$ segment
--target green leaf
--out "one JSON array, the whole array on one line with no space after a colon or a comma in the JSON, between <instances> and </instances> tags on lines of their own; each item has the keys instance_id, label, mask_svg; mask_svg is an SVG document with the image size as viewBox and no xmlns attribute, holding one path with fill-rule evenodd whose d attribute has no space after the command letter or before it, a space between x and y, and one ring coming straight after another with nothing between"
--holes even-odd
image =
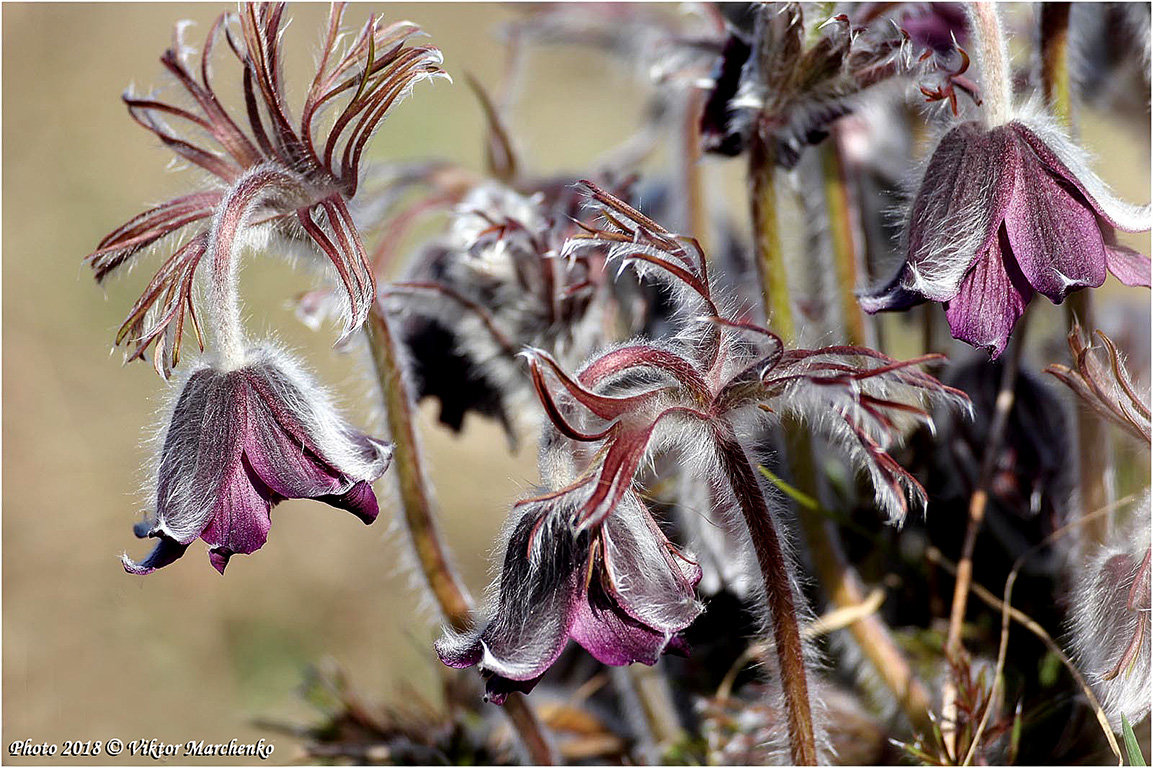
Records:
<instances>
[{"instance_id":1,"label":"green leaf","mask_svg":"<svg viewBox=\"0 0 1153 768\"><path fill-rule=\"evenodd\" d=\"M1147 764L1133 729L1126 717L1122 713L1122 733L1129 764L1133 766L1146 766Z\"/></svg>"},{"instance_id":2,"label":"green leaf","mask_svg":"<svg viewBox=\"0 0 1153 768\"><path fill-rule=\"evenodd\" d=\"M1039 665L1039 670L1038 677L1043 687L1049 688L1054 686L1058 681L1059 676L1062 670L1062 663L1060 657L1050 651L1043 656Z\"/></svg>"},{"instance_id":3,"label":"green leaf","mask_svg":"<svg viewBox=\"0 0 1153 768\"><path fill-rule=\"evenodd\" d=\"M819 502L811 496L800 490L772 472L762 465L758 465L758 469L771 483L805 509L812 511L821 511Z\"/></svg>"}]
</instances>

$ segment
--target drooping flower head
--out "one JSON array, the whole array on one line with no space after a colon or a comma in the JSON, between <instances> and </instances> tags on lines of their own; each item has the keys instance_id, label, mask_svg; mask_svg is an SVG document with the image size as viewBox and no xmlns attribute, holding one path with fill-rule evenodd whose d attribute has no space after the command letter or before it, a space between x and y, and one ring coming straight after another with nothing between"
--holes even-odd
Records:
<instances>
[{"instance_id":1,"label":"drooping flower head","mask_svg":"<svg viewBox=\"0 0 1153 768\"><path fill-rule=\"evenodd\" d=\"M943 302L953 336L999 357L1015 325L1036 292L1060 304L1071 290L1102 286L1109 272L1128 286L1150 286L1150 259L1116 243L1115 231L1140 232L1150 228L1150 208L1132 206L1118 200L1092 169L1086 153L1067 138L1055 119L1034 105L1012 108L1003 58L987 52L982 63L983 89L986 105L982 120L957 121L941 137L928 160L906 216L902 242L905 261L891 282L861 298L862 307L870 313L904 309L926 300Z\"/></svg>"},{"instance_id":2,"label":"drooping flower head","mask_svg":"<svg viewBox=\"0 0 1153 768\"><path fill-rule=\"evenodd\" d=\"M297 122L290 117L282 76L284 5L254 3L218 18L208 32L197 68L183 39L184 25L177 25L174 44L160 60L184 92L186 105L128 92L123 96L131 117L154 134L183 161L207 172L204 188L144 211L105 237L87 258L100 282L130 262L142 250L180 232L188 239L162 265L123 323L116 340L133 346L129 359L143 358L149 346L155 345L154 366L166 378L178 361L187 317L202 349L205 343L192 297L197 266L218 247L213 230L222 219L231 220L251 201L231 195L242 182L263 204L234 235L243 243L276 235L286 250L295 242L307 243L330 260L344 291L346 335L363 323L375 294L375 281L347 204L357 191L362 156L367 143L392 107L419 81L443 75L437 48L406 44L420 29L406 21L385 25L374 15L341 52L343 4L333 4L317 67ZM213 64L222 36L242 70L246 118L240 122L225 109L215 90ZM325 131L321 114L329 113L332 125Z\"/></svg>"},{"instance_id":3,"label":"drooping flower head","mask_svg":"<svg viewBox=\"0 0 1153 768\"><path fill-rule=\"evenodd\" d=\"M639 569L636 553L627 569L613 545L627 530L635 541L648 528L649 552L661 552L668 544L652 525L641 525L635 497L638 472L644 461L663 451L678 454L686 471L702 472L731 506L738 491L760 493L750 472L734 480L734 466L749 466L740 439L750 421L772 413L805 416L827 431L870 472L880 505L897 521L904 516L911 500L924 504L921 486L884 451L903 419L928 419L922 403L932 398L961 403L965 397L915 368L922 360L899 362L862 347L786 350L772 332L724 313L714 300L703 253L696 241L674 234L590 182L583 182L591 206L606 223L568 241L566 252L588 247L607 248L610 256L659 278L676 296L682 333L661 342L640 339L607 349L571 375L550 355L536 348L527 351L533 383L557 437L542 449L542 476L549 490L526 503L505 551L504 571L492 620L474 633L441 641L441 658L453 666L478 665L499 680L534 681L555 660L566 637L571 635L607 664L655 657L624 649L638 636L602 631L596 637L613 639L609 648L581 640L585 628L567 612L545 616L544 606L582 604L591 596L566 581L575 568L595 580L598 551L606 556L603 574L628 573L608 594L621 610L653 628L685 627L695 614L685 608L686 585L695 585L699 570L685 571L674 558L649 555L655 565ZM674 625L650 623L642 611L664 612L675 597ZM680 587L653 589L670 579ZM608 543L599 551L594 542L603 537ZM543 538L550 548L532 549Z\"/></svg>"},{"instance_id":4,"label":"drooping flower head","mask_svg":"<svg viewBox=\"0 0 1153 768\"><path fill-rule=\"evenodd\" d=\"M204 364L193 371L181 390L163 437L155 490L155 512L135 529L138 536L160 539L150 556L137 563L124 556L124 568L131 573L146 574L177 560L197 537L210 545L210 562L222 574L231 555L252 553L265 543L269 530L271 509L282 500L298 498L316 499L353 513L367 525L376 519L379 510L371 485L388 468L392 448L349 427L335 410L328 395L305 372L282 353L266 347L250 351L245 366L225 371Z\"/></svg>"},{"instance_id":5,"label":"drooping flower head","mask_svg":"<svg viewBox=\"0 0 1153 768\"><path fill-rule=\"evenodd\" d=\"M406 22L386 26L373 16L341 51L343 5L332 5L315 75L296 124L289 116L282 79L283 5L250 4L217 19L208 32L197 73L193 68L178 25L175 44L160 59L190 101L185 106L129 93L124 98L132 117L155 134L182 159L208 173L206 187L146 211L108 235L88 258L99 281L131 261L138 252L179 232L188 238L159 269L121 327L116 342L135 346L128 359L141 358L154 345L154 368L167 379L177 364L187 317L203 352L206 343L193 295L200 264L207 261L205 323L211 348L178 390L157 469L155 510L150 521L137 527L137 534L161 539L153 553L140 564L124 559L129 572L148 573L177 559L197 536L210 544L213 565L222 572L231 554L250 553L265 543L271 507L285 498L315 498L348 510L370 523L378 512L371 484L388 466L390 448L350 428L337 414L329 399L289 357L245 338L238 284L238 260L247 247L288 250L299 244L326 256L337 273L346 303L345 337L362 324L375 297L375 281L348 204L358 189L362 152L387 113L418 81L440 75L438 49L405 44L419 29ZM226 111L214 88L213 51L223 37L241 68L247 131ZM327 131L320 126L322 112L332 119Z\"/></svg>"},{"instance_id":6,"label":"drooping flower head","mask_svg":"<svg viewBox=\"0 0 1153 768\"><path fill-rule=\"evenodd\" d=\"M667 540L639 498L630 492L603 525L577 531L574 505L580 501L572 494L547 493L517 503L511 519L501 575L495 590L496 611L480 632L447 636L436 644L441 659L452 668L478 665L487 674L487 700L500 705L510 691L530 691L573 639L601 663L618 666L638 662L653 665L665 651L684 652L688 649L679 635L702 611L693 593L701 570Z\"/></svg>"}]
</instances>

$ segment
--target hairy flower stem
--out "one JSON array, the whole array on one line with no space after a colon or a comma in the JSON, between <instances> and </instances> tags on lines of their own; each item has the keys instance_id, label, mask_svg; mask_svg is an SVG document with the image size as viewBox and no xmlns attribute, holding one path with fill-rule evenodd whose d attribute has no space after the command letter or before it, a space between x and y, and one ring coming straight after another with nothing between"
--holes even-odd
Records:
<instances>
[{"instance_id":1,"label":"hairy flower stem","mask_svg":"<svg viewBox=\"0 0 1153 768\"><path fill-rule=\"evenodd\" d=\"M1039 27L1041 50L1041 79L1046 99L1053 113L1072 134L1076 133L1076 115L1069 64L1069 35L1070 3L1044 3L1039 6ZM1076 439L1078 463L1078 484L1082 511L1099 509L1113 502L1112 471L1112 447L1107 426L1088 409L1077 407L1076 412ZM1094 328L1092 292L1086 290L1069 294L1065 306L1066 326L1071 331L1076 324L1089 329ZM1084 527L1085 540L1102 544L1108 536L1109 516L1101 516Z\"/></svg>"},{"instance_id":2,"label":"hairy flower stem","mask_svg":"<svg viewBox=\"0 0 1153 768\"><path fill-rule=\"evenodd\" d=\"M1016 385L1026 336L1028 317L1027 312L1020 320L1003 367L1000 384L976 486L970 499L967 528L958 564L945 649L946 656L955 660L963 650L962 631L972 579L973 559L976 539L982 525L989 498L990 489L1011 412L1015 402ZM946 745L952 754L956 755L956 705L957 689L951 678L944 687L942 698L943 719L941 729Z\"/></svg>"},{"instance_id":3,"label":"hairy flower stem","mask_svg":"<svg viewBox=\"0 0 1153 768\"><path fill-rule=\"evenodd\" d=\"M785 702L792 762L796 765L816 765L817 757L801 636L797 618L795 596L788 563L764 496L747 455L731 429L717 429L716 438L722 467L730 482L744 517L761 570Z\"/></svg>"},{"instance_id":4,"label":"hairy flower stem","mask_svg":"<svg viewBox=\"0 0 1153 768\"><path fill-rule=\"evenodd\" d=\"M288 174L273 169L261 167L248 172L235 182L218 208L210 227L211 276L209 282L209 299L206 320L213 337L221 370L233 370L243 365L245 357L245 348L238 282L238 257L244 242L237 239L252 213L262 202L290 188L293 180Z\"/></svg>"},{"instance_id":5,"label":"hairy flower stem","mask_svg":"<svg viewBox=\"0 0 1153 768\"><path fill-rule=\"evenodd\" d=\"M979 74L981 79L981 91L987 124L991 128L1006 124L1012 119L1010 60L997 4L993 2L969 2L966 7L970 30L974 42Z\"/></svg>"},{"instance_id":6,"label":"hairy flower stem","mask_svg":"<svg viewBox=\"0 0 1153 768\"><path fill-rule=\"evenodd\" d=\"M862 265L860 244L862 239L848 181L837 132L834 127L832 136L819 147L825 199L834 254L835 267L846 341L852 345L868 345L872 343L866 322L866 315L860 307L855 291Z\"/></svg>"},{"instance_id":7,"label":"hairy flower stem","mask_svg":"<svg viewBox=\"0 0 1153 768\"><path fill-rule=\"evenodd\" d=\"M787 288L787 275L777 227L772 163L764 167L765 157L757 158L756 147L762 143L754 139L754 158L751 163L754 226L767 314L785 344L795 342L793 314ZM851 636L897 700L914 726L921 727L928 724L929 696L926 688L913 674L910 666L881 618L874 613L853 623L849 629ZM838 609L858 606L865 598L866 590L845 554L835 525L803 511L799 516L825 594ZM784 424L789 447L789 460L794 482L804 492L816 497L817 480L808 433L796 422ZM843 299L852 303L852 313L846 303L846 318L860 314L858 302L852 292L856 277L845 278L838 275ZM847 195L836 195L844 204L839 211L843 218L851 214ZM845 193L844 178L838 168L840 191ZM830 220L838 218L830 203ZM767 178L758 184L758 172ZM767 186L768 192L762 193L761 186ZM766 275L772 276L765 285Z\"/></svg>"},{"instance_id":8,"label":"hairy flower stem","mask_svg":"<svg viewBox=\"0 0 1153 768\"><path fill-rule=\"evenodd\" d=\"M924 732L933 726L929 716L931 700L928 690L915 674L882 618L874 612L858 618L847 626L848 632L883 684L892 694L914 729ZM801 510L798 516L812 556L812 561L822 588L831 604L841 610L859 606L866 601L868 592L846 555L836 524L816 512ZM816 477L809 434L795 420L785 424L791 471L798 486Z\"/></svg>"},{"instance_id":9,"label":"hairy flower stem","mask_svg":"<svg viewBox=\"0 0 1153 768\"><path fill-rule=\"evenodd\" d=\"M379 307L374 306L367 327L369 342L382 391L391 435L395 445L393 456L405 521L421 570L446 621L457 631L463 631L471 625L472 600L452 567L438 531L423 469L405 381L388 321Z\"/></svg>"},{"instance_id":10,"label":"hairy flower stem","mask_svg":"<svg viewBox=\"0 0 1153 768\"><path fill-rule=\"evenodd\" d=\"M1046 100L1054 115L1072 132L1074 115L1072 99L1072 84L1068 62L1070 2L1050 2L1038 5L1041 60L1041 79Z\"/></svg>"},{"instance_id":11,"label":"hairy flower stem","mask_svg":"<svg viewBox=\"0 0 1153 768\"><path fill-rule=\"evenodd\" d=\"M405 524L421 570L446 622L456 631L463 631L472 624L473 601L453 568L437 528L430 492L424 477L409 395L397 351L387 319L379 304L374 304L365 330L383 397L394 449L393 466L397 476ZM557 758L534 713L520 693L512 693L506 699L503 709L521 740L532 763L542 765L554 764Z\"/></svg>"},{"instance_id":12,"label":"hairy flower stem","mask_svg":"<svg viewBox=\"0 0 1153 768\"><path fill-rule=\"evenodd\" d=\"M775 182L776 170L775 152L755 130L751 141L749 178L755 249L755 259L762 291L763 305L767 324L787 343L796 337L789 297L789 290L784 255L779 232Z\"/></svg>"}]
</instances>

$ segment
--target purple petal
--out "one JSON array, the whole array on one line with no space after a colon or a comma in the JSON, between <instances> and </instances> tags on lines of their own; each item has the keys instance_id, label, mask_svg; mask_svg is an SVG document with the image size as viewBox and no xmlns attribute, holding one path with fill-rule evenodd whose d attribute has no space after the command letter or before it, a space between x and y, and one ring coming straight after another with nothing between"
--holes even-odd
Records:
<instances>
[{"instance_id":1,"label":"purple petal","mask_svg":"<svg viewBox=\"0 0 1153 768\"><path fill-rule=\"evenodd\" d=\"M1031 286L1055 303L1061 303L1070 289L1101 286L1106 276L1105 249L1097 217L1076 191L1060 183L1030 157L1020 165L1018 179L1004 222L1013 257Z\"/></svg>"},{"instance_id":2,"label":"purple petal","mask_svg":"<svg viewBox=\"0 0 1153 768\"><path fill-rule=\"evenodd\" d=\"M1031 128L1015 120L1008 126L1021 137L1037 158L1056 179L1077 189L1098 216L1115 228L1129 232L1140 232L1149 230L1149 207L1132 206L1117 199L1081 157L1082 153L1065 137L1056 134L1049 136L1056 146L1061 147L1060 153L1056 151ZM1080 166L1076 172L1070 168L1066 159ZM1061 159L1060 154L1065 154L1066 160Z\"/></svg>"},{"instance_id":3,"label":"purple petal","mask_svg":"<svg viewBox=\"0 0 1153 768\"><path fill-rule=\"evenodd\" d=\"M910 290L904 287L909 277L908 264L904 264L893 279L888 283L874 290L859 297L859 304L864 311L871 314L883 311L902 311L925 302L926 298L918 292Z\"/></svg>"},{"instance_id":4,"label":"purple petal","mask_svg":"<svg viewBox=\"0 0 1153 768\"><path fill-rule=\"evenodd\" d=\"M917 285L903 284L936 301L947 301L955 295L966 272L994 242L1013 192L1021 153L1016 138L1008 129L987 130L977 122L964 122L942 137L928 164L910 212L907 233L907 263Z\"/></svg>"},{"instance_id":5,"label":"purple petal","mask_svg":"<svg viewBox=\"0 0 1153 768\"><path fill-rule=\"evenodd\" d=\"M246 437L245 453L256 473L269 488L283 498L312 498L318 496L340 494L346 491L347 485L337 470L321 460L310 446L312 441L287 432L262 397L254 396L250 429Z\"/></svg>"},{"instance_id":6,"label":"purple petal","mask_svg":"<svg viewBox=\"0 0 1153 768\"><path fill-rule=\"evenodd\" d=\"M600 584L599 579L594 578L591 584L588 599L579 601L571 631L571 637L600 662L612 666L621 666L637 662L654 665L669 642L670 635L663 632L657 632L632 618L619 609Z\"/></svg>"},{"instance_id":7,"label":"purple petal","mask_svg":"<svg viewBox=\"0 0 1153 768\"><path fill-rule=\"evenodd\" d=\"M553 514L549 507L539 504L527 506L507 545L500 583L498 602L493 617L481 631L470 636L449 636L438 642L437 651L449 666L481 664L486 671L511 680L526 681L538 678L559 658L567 643L577 604L582 599L580 586L583 582L589 556L589 535L573 536L564 514Z\"/></svg>"},{"instance_id":8,"label":"purple petal","mask_svg":"<svg viewBox=\"0 0 1153 768\"><path fill-rule=\"evenodd\" d=\"M151 553L143 561L135 562L128 558L127 554L122 555L122 564L126 572L135 575L147 575L174 562L184 555L188 545L181 544L165 537L161 537Z\"/></svg>"},{"instance_id":9,"label":"purple petal","mask_svg":"<svg viewBox=\"0 0 1153 768\"><path fill-rule=\"evenodd\" d=\"M541 680L543 675L523 681L513 680L497 675L491 675L486 682L486 688L485 701L497 705L503 705L510 693L518 692L525 694L530 693Z\"/></svg>"},{"instance_id":10,"label":"purple petal","mask_svg":"<svg viewBox=\"0 0 1153 768\"><path fill-rule=\"evenodd\" d=\"M694 586L701 576L699 566L685 562L673 555L670 544L635 494L630 493L606 520L602 535L604 566L604 585L609 596L625 615L653 630L669 633L681 631L694 621L701 612L701 607L695 598Z\"/></svg>"},{"instance_id":11,"label":"purple petal","mask_svg":"<svg viewBox=\"0 0 1153 768\"><path fill-rule=\"evenodd\" d=\"M315 499L337 508L349 511L367 525L375 521L379 513L379 507L371 484L365 481L360 481L352 486L348 492L340 495L319 496Z\"/></svg>"},{"instance_id":12,"label":"purple petal","mask_svg":"<svg viewBox=\"0 0 1153 768\"><path fill-rule=\"evenodd\" d=\"M1113 244L1106 246L1106 265L1109 272L1126 285L1133 286L1150 287L1151 281L1151 259L1134 250L1124 246Z\"/></svg>"},{"instance_id":13,"label":"purple petal","mask_svg":"<svg viewBox=\"0 0 1153 768\"><path fill-rule=\"evenodd\" d=\"M1003 352L1013 328L1032 297L1033 290L1021 272L1002 238L980 256L975 265L962 282L958 294L946 304L946 314L953 336L976 347L987 349L994 359Z\"/></svg>"},{"instance_id":14,"label":"purple petal","mask_svg":"<svg viewBox=\"0 0 1153 768\"><path fill-rule=\"evenodd\" d=\"M164 531L174 540L186 545L194 541L208 524L223 482L239 464L248 416L248 390L240 372L221 373L208 368L195 372L184 386L167 429L158 476L155 529Z\"/></svg>"},{"instance_id":15,"label":"purple petal","mask_svg":"<svg viewBox=\"0 0 1153 768\"><path fill-rule=\"evenodd\" d=\"M450 667L460 669L467 668L480 663L483 658L484 649L482 644L475 635L468 635L450 634L437 640L433 646L441 662Z\"/></svg>"},{"instance_id":16,"label":"purple petal","mask_svg":"<svg viewBox=\"0 0 1153 768\"><path fill-rule=\"evenodd\" d=\"M260 548L266 541L271 524L270 511L277 497L262 483L246 459L226 479L213 512L211 521L200 537L212 547L210 558L214 567L223 574L228 559L234 554L250 554Z\"/></svg>"}]
</instances>

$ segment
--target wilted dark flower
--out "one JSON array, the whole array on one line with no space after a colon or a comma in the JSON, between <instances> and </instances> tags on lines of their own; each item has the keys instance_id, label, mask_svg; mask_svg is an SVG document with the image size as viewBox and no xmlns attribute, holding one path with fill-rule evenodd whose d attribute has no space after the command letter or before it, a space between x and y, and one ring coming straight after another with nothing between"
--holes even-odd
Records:
<instances>
[{"instance_id":1,"label":"wilted dark flower","mask_svg":"<svg viewBox=\"0 0 1153 768\"><path fill-rule=\"evenodd\" d=\"M1150 286L1150 259L1116 243L1114 228L1132 232L1149 230L1149 207L1137 208L1119 201L1091 169L1083 151L1067 140L1050 116L1026 113L1002 125L988 127L977 121L965 121L947 131L931 155L906 220L903 242L905 261L895 278L885 287L862 298L861 304L869 312L905 309L924 300L943 301L953 336L999 357L1014 326L1036 291L1059 304L1071 290L1102 285L1108 271L1127 285Z\"/></svg>"},{"instance_id":2,"label":"wilted dark flower","mask_svg":"<svg viewBox=\"0 0 1153 768\"><path fill-rule=\"evenodd\" d=\"M912 50L907 36L885 23L876 23L866 29L854 26L847 15L821 21L821 32L811 44L806 40L806 29L800 4L765 4L758 13L751 38L743 31L731 29L713 74L714 83L700 120L704 150L734 156L743 152L753 131L759 131L775 152L777 163L786 168L795 166L805 146L819 143L827 136L830 123L852 110L852 100L866 89L892 78L911 65Z\"/></svg>"},{"instance_id":3,"label":"wilted dark flower","mask_svg":"<svg viewBox=\"0 0 1153 768\"><path fill-rule=\"evenodd\" d=\"M181 390L163 438L157 478L154 516L136 526L136 536L160 539L152 554L137 564L124 555L124 567L130 573L147 574L180 558L195 539L201 538L210 546L210 562L222 574L232 554L251 554L265 543L271 523L269 513L280 500L309 497L351 512L368 525L377 517L378 507L371 485L388 468L392 448L349 427L335 410L328 395L285 355L269 349L249 350L245 366L227 371L205 365L193 371Z\"/></svg>"},{"instance_id":4,"label":"wilted dark flower","mask_svg":"<svg viewBox=\"0 0 1153 768\"><path fill-rule=\"evenodd\" d=\"M579 212L578 196L569 184L540 184L537 192L526 195L507 185L493 181L476 184L454 209L447 234L425 247L406 280L391 283L385 291L403 302L402 336L411 353L417 398L432 397L440 401L440 420L457 431L469 410L497 418L512 438L517 399L529 395L517 355L524 346L544 347L573 364L587 356L604 338L606 329L601 313L589 309L602 306L609 296L602 274L603 256L588 254L572 261L559 258L565 237L577 229L571 218Z\"/></svg>"},{"instance_id":5,"label":"wilted dark flower","mask_svg":"<svg viewBox=\"0 0 1153 768\"><path fill-rule=\"evenodd\" d=\"M1149 497L1148 492L1136 509L1134 529L1104 548L1085 567L1085 576L1076 580L1077 586L1071 610L1072 640L1078 664L1095 689L1114 729L1120 731L1122 714L1134 725L1148 716L1153 695L1153 664L1151 646L1153 623L1150 601Z\"/></svg>"},{"instance_id":6,"label":"wilted dark flower","mask_svg":"<svg viewBox=\"0 0 1153 768\"><path fill-rule=\"evenodd\" d=\"M686 650L678 635L702 610L693 593L701 571L666 539L638 497L630 492L623 498L615 513L598 526L580 529L575 495L549 493L519 503L506 548L495 613L481 632L443 638L436 647L443 662L454 667L479 666L488 676L488 699L500 705L511 690L530 691L560 655L571 637L603 664L619 666L637 662L653 665L666 650Z\"/></svg>"},{"instance_id":7,"label":"wilted dark flower","mask_svg":"<svg viewBox=\"0 0 1153 768\"><path fill-rule=\"evenodd\" d=\"M385 25L372 16L342 54L339 49L343 5L333 4L317 71L304 100L299 126L290 123L282 79L283 5L248 4L236 14L221 15L208 31L198 73L194 73L179 24L174 44L160 59L192 102L188 107L130 93L124 95L131 116L183 159L210 174L206 187L145 211L105 237L88 259L100 281L124 265L139 251L192 226L188 239L162 266L121 327L116 341L135 345L129 359L142 358L150 345L156 344L154 366L165 378L178 361L186 315L203 349L203 340L192 297L195 272L203 259L219 247L216 230L221 220L232 220L257 197L263 204L259 214L228 233L241 244L256 236L278 235L286 247L298 242L310 243L330 260L345 291L346 336L363 322L375 295L375 281L347 204L356 192L362 155L367 143L390 109L421 80L442 75L438 49L404 45L420 29L406 22ZM242 68L248 132L230 116L213 88L212 54L222 35ZM318 117L342 101L327 134L317 126ZM247 187L247 198L234 194L242 183Z\"/></svg>"}]
</instances>

